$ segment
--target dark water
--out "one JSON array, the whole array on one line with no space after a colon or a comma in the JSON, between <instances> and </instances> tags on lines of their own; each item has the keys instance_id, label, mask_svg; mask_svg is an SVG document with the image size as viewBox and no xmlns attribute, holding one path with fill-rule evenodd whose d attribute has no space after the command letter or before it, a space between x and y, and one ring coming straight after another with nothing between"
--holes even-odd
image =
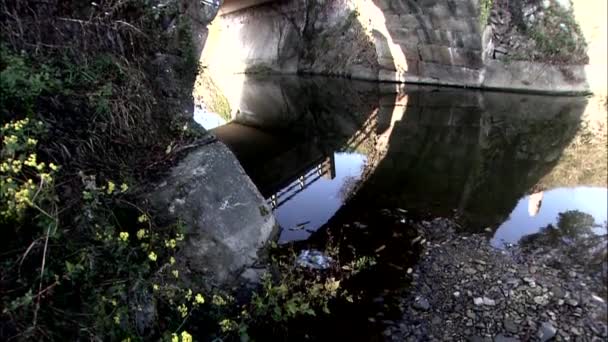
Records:
<instances>
[{"instance_id":1,"label":"dark water","mask_svg":"<svg viewBox=\"0 0 608 342\"><path fill-rule=\"evenodd\" d=\"M256 185L274 207L274 213L282 229L279 242L304 240L321 228L349 201L371 208L401 208L422 217L457 217L470 231L489 232L496 247L517 243L519 239L551 224L556 224L559 213L575 210L591 214L598 225L594 230L598 234L606 234L607 207L605 122L582 117L588 100L581 97L557 97L473 91L459 89L386 85L324 78L281 77L277 78L248 78L243 86L243 94L238 112L228 124L215 114L197 112L197 119L231 147ZM576 163L583 158L597 159L582 165Z\"/></svg>"},{"instance_id":2,"label":"dark water","mask_svg":"<svg viewBox=\"0 0 608 342\"><path fill-rule=\"evenodd\" d=\"M587 236L606 236L607 196L606 115L585 115L589 99L582 97L553 97L430 87L400 86L324 78L275 77L246 79L239 106L227 124L214 115L198 112L196 117L235 153L245 170L272 207L281 229L279 243L296 248L323 248L330 242L339 248L342 262L361 256L373 256L378 264L345 285L351 293L362 294L355 309L347 303L337 304L330 319L312 322L324 337L372 340L378 336L377 322L400 315L395 303L410 281L406 271L421 259L421 249L413 243L418 235L409 223L429 221L439 217L456 220L462 227L462 234L483 233L494 247L503 248L519 244L543 244L550 248L558 248L556 241L579 242L591 250ZM312 326L303 325L302 335L312 333Z\"/></svg>"}]
</instances>

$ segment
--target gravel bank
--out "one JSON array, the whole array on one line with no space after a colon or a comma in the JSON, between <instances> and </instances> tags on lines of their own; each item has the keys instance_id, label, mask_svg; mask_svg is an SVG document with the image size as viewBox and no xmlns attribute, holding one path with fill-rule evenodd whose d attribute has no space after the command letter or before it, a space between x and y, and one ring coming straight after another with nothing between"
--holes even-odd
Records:
<instances>
[{"instance_id":1,"label":"gravel bank","mask_svg":"<svg viewBox=\"0 0 608 342\"><path fill-rule=\"evenodd\" d=\"M540 257L538 249L517 249L510 251L498 250L490 246L487 237L480 235L461 236L455 233L457 226L448 219L436 219L431 222L424 222L418 226L426 239L424 255L412 274L413 280L409 293L401 303L405 310L401 321L383 331L387 340L398 341L438 340L445 341L527 341L531 340L544 341L605 341L608 337L605 274L606 270L605 249L600 274L586 272L588 265L579 265L574 262L567 268L563 267L564 252L541 253L545 257ZM605 247L606 242L604 237L601 242Z\"/></svg>"}]
</instances>

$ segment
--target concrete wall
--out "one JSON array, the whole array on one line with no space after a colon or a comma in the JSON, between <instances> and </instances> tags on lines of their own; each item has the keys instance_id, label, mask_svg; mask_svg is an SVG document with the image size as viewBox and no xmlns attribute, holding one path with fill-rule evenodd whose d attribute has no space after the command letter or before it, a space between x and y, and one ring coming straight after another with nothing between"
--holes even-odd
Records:
<instances>
[{"instance_id":1,"label":"concrete wall","mask_svg":"<svg viewBox=\"0 0 608 342\"><path fill-rule=\"evenodd\" d=\"M201 61L218 77L234 73L307 73L342 76L370 80L424 83L473 87L552 92L585 92L590 90L584 65L555 65L526 61L508 61L496 59L484 52L490 38L486 28L483 33L479 22L479 0L346 0L324 1L287 0L267 3L218 16L212 25Z\"/></svg>"}]
</instances>

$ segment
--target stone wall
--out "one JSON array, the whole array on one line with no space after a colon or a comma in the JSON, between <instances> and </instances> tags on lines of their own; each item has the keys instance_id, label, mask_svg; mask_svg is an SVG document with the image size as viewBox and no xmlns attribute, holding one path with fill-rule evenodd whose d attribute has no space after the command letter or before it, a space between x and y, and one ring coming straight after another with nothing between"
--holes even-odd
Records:
<instances>
[{"instance_id":1,"label":"stone wall","mask_svg":"<svg viewBox=\"0 0 608 342\"><path fill-rule=\"evenodd\" d=\"M480 25L480 0L340 0L332 1L310 0L289 0L268 3L219 16L213 23L201 60L217 77L234 73L308 73L340 76L379 81L424 83L470 87L507 89L531 91L580 93L588 91L584 65L546 63L522 58L515 60L496 57L493 28Z\"/></svg>"}]
</instances>

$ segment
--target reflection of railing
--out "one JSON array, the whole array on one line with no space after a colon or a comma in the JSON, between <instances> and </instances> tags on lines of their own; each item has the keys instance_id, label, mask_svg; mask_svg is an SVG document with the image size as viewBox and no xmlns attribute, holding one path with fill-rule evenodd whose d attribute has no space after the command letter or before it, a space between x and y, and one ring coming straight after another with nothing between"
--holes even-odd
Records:
<instances>
[{"instance_id":1,"label":"reflection of railing","mask_svg":"<svg viewBox=\"0 0 608 342\"><path fill-rule=\"evenodd\" d=\"M301 176L284 188L269 197L268 201L273 209L276 209L306 189L321 178L333 179L336 175L335 160L333 154L327 157L320 163L308 170Z\"/></svg>"},{"instance_id":2,"label":"reflection of railing","mask_svg":"<svg viewBox=\"0 0 608 342\"><path fill-rule=\"evenodd\" d=\"M344 145L350 149L355 150L366 140L370 139L372 135L376 130L378 125L377 126L378 111L374 111L369 117L363 125L362 128L349 138Z\"/></svg>"}]
</instances>

